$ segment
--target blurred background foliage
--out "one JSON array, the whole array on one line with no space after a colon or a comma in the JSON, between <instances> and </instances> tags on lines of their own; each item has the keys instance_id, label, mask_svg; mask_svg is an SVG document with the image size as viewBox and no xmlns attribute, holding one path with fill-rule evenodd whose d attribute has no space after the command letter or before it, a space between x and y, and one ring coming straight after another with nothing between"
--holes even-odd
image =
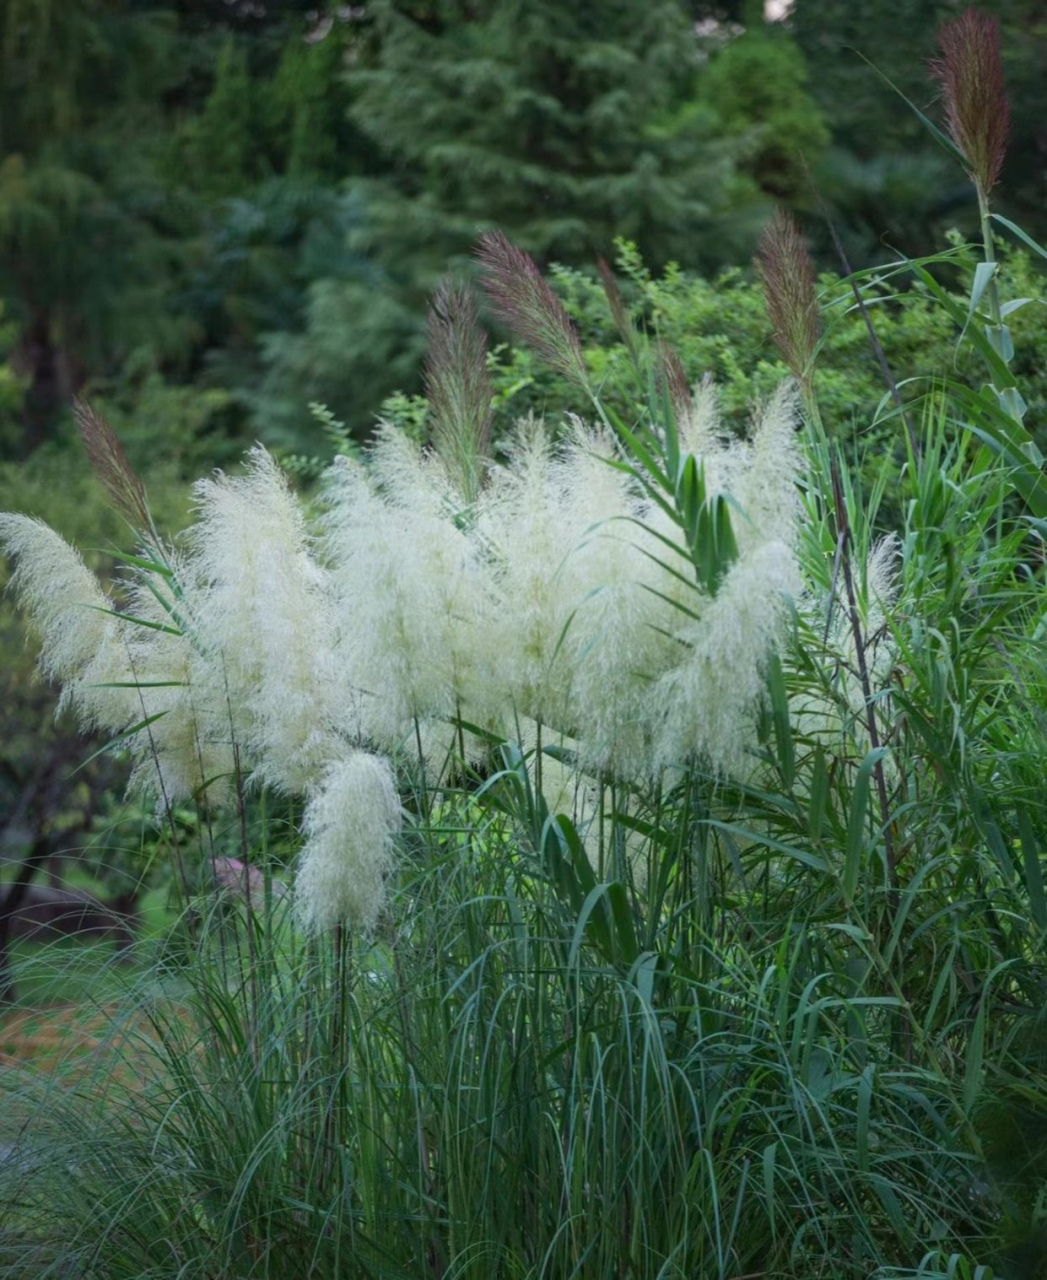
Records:
<instances>
[{"instance_id":1,"label":"blurred background foliage","mask_svg":"<svg viewBox=\"0 0 1047 1280\"><path fill-rule=\"evenodd\" d=\"M760 1L604 0L588 5L532 0L2 0L0 33L0 507L41 515L98 561L124 537L83 468L72 435L70 400L81 393L112 421L146 481L161 528L185 521L188 478L232 462L254 438L299 462L365 438L380 410L422 432L425 298L447 270L468 274L477 234L497 226L552 271L610 403L625 384L625 354L608 324L592 266L598 254L616 262L633 316L675 344L692 379L714 375L734 416L782 377L748 260L773 204L789 206L809 235L836 318L827 338L822 396L835 421L859 432L884 392L860 319L850 310L823 212L828 210L854 269L933 251L948 231L973 232L978 215L967 179L863 60L867 55L921 108L937 111L926 69L937 25L961 12L960 0L798 0L786 15ZM42 778L52 766L67 775L85 747L51 717L52 695L34 680L23 635L7 602L0 604L0 813L21 815L0 828L0 847L25 841L29 796L49 831ZM1001 208L1041 241L1047 234L1042 194L1047 168L1047 15L1040 0L985 0L1001 21L1013 126ZM956 338L940 311L916 298L896 307L885 283L876 326L898 379L951 366ZM493 358L499 426L571 395L496 332ZM1047 399L1047 314L1029 305L1013 318L1034 433ZM1008 296L1036 296L1025 255L1010 253ZM85 773L80 824L88 823L109 775ZM887 429L859 445L877 456L901 444Z\"/></svg>"},{"instance_id":2,"label":"blurred background foliage","mask_svg":"<svg viewBox=\"0 0 1047 1280\"><path fill-rule=\"evenodd\" d=\"M61 438L71 395L85 390L121 424L137 462L163 457L187 474L229 460L253 437L290 450L321 442L307 403L323 401L360 436L388 394L418 391L426 296L446 270L466 270L478 232L496 225L542 262L586 270L624 236L656 275L675 262L673 296L702 295L724 270L747 262L772 202L786 203L804 222L825 269L839 269L816 202L821 192L855 268L932 250L947 228L975 226L969 184L857 53L871 57L919 106L934 110L926 68L936 24L960 11L957 2L799 0L785 20L767 21L762 4L707 5L691 0L607 0L583 7L536 0L381 0L325 7L311 0L4 0L0 27L0 443L11 460ZM1047 167L1047 90L1041 74L1047 22L1038 0L990 0L1002 23L1013 119L1004 211L1043 239L1042 185Z\"/></svg>"}]
</instances>

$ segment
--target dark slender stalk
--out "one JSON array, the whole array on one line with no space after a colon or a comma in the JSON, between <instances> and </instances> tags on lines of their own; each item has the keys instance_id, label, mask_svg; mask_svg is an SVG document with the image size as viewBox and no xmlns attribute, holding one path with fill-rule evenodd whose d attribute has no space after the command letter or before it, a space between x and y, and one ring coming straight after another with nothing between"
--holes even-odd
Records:
<instances>
[{"instance_id":1,"label":"dark slender stalk","mask_svg":"<svg viewBox=\"0 0 1047 1280\"><path fill-rule=\"evenodd\" d=\"M241 861L244 868L246 925L248 956L249 1007L249 1035L252 1057L257 1068L259 1062L258 1025L259 995L254 912L251 900L249 874L249 845L243 775L226 672L223 662L223 670L232 750L238 825L240 838Z\"/></svg>"},{"instance_id":2,"label":"dark slender stalk","mask_svg":"<svg viewBox=\"0 0 1047 1280\"><path fill-rule=\"evenodd\" d=\"M201 796L200 810L203 816L207 834L207 850L210 858L212 877L212 887L214 892L218 892L217 853L210 810L205 797ZM220 930L218 934L218 958L224 988L228 988L228 968L225 950L224 931ZM206 783L202 747L199 731L199 722L195 715L194 705L194 738L201 781ZM201 852L203 852L203 836L201 831ZM190 689L190 701L192 702Z\"/></svg>"},{"instance_id":3,"label":"dark slender stalk","mask_svg":"<svg viewBox=\"0 0 1047 1280\"><path fill-rule=\"evenodd\" d=\"M832 488L840 550L840 568L845 587L850 626L855 646L856 662L866 713L866 724L871 750L879 750L881 743L865 649L865 644L855 593L850 552L852 541L838 461L834 454L831 463ZM873 766L873 775L879 803L889 887L889 901L893 910L897 902L898 881L893 836L893 828L882 757Z\"/></svg>"},{"instance_id":4,"label":"dark slender stalk","mask_svg":"<svg viewBox=\"0 0 1047 1280\"><path fill-rule=\"evenodd\" d=\"M425 759L420 729L419 719L416 715L413 720L415 735L415 739L419 765L419 784L421 789L422 811L427 827L430 825L431 812L429 802Z\"/></svg>"},{"instance_id":5,"label":"dark slender stalk","mask_svg":"<svg viewBox=\"0 0 1047 1280\"><path fill-rule=\"evenodd\" d=\"M462 723L462 712L460 700L456 698L456 710L457 732L459 746L460 760L460 774L464 787L467 773L467 764L464 734L464 729Z\"/></svg>"}]
</instances>

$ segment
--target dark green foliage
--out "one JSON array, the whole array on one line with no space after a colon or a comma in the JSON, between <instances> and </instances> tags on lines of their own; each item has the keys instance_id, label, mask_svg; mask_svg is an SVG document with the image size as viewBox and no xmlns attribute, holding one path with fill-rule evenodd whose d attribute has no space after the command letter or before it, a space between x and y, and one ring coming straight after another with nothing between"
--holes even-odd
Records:
<instances>
[{"instance_id":1,"label":"dark green foliage","mask_svg":"<svg viewBox=\"0 0 1047 1280\"><path fill-rule=\"evenodd\" d=\"M649 4L626 0L595 8L510 3L415 5L383 0L369 8L365 37L348 74L352 119L381 157L388 173L361 186L362 216L348 240L370 263L366 276L346 279L331 271L310 290L302 335L275 333L266 346L266 396L325 399L355 427L364 429L380 398L397 388L417 389L422 341L418 320L428 295L447 269L463 266L480 231L497 226L544 260L587 261L623 232L640 242L655 260L721 261L733 248L744 253L755 231L728 227L724 214L752 201L752 188L733 168L738 145L721 138L715 111L696 97L699 52L677 0Z\"/></svg>"},{"instance_id":2,"label":"dark green foliage","mask_svg":"<svg viewBox=\"0 0 1047 1280\"><path fill-rule=\"evenodd\" d=\"M172 15L157 8L134 8L88 0L57 4L46 0L14 0L5 7L0 35L0 118L3 122L3 157L0 161L0 291L19 330L13 360L28 384L25 402L26 445L37 443L51 431L55 420L88 372L100 373L144 349L158 358L185 345L186 327L166 306L165 289L171 265L184 251L178 240L177 204L164 197L155 172L163 126L161 104L175 77Z\"/></svg>"},{"instance_id":3,"label":"dark green foliage","mask_svg":"<svg viewBox=\"0 0 1047 1280\"><path fill-rule=\"evenodd\" d=\"M765 24L759 3L691 7L680 0L616 0L596 6L493 0L377 0L363 7L186 0L8 0L0 20L0 294L12 333L10 357L23 391L6 441L23 454L54 434L71 394L90 384L188 463L194 447L177 424L194 420L200 447L258 437L293 448L317 445L304 402L325 400L362 437L387 394L420 390L425 299L448 268L463 267L478 233L497 226L542 260L579 268L625 235L657 271L671 261L712 274L749 257L772 198L813 211L808 165L833 214L855 267L890 256L884 244L922 251L945 225L968 225L974 212L963 177L848 45L862 49L933 115L934 92L922 61L933 53L933 26L956 6L900 4L892 0L840 6L805 0L785 24ZM995 0L987 8L1001 15L1013 128L1003 186L1035 234L1042 181L1042 16L1034 0ZM823 266L839 267L817 222L809 220Z\"/></svg>"},{"instance_id":4,"label":"dark green foliage","mask_svg":"<svg viewBox=\"0 0 1047 1280\"><path fill-rule=\"evenodd\" d=\"M808 167L818 165L830 137L827 118L812 95L804 57L794 40L782 29L767 28L748 31L728 44L713 60L701 83L702 97L715 112L725 133L744 142L742 166L763 192L781 202L804 204L810 200Z\"/></svg>"},{"instance_id":5,"label":"dark green foliage","mask_svg":"<svg viewBox=\"0 0 1047 1280\"><path fill-rule=\"evenodd\" d=\"M389 261L421 252L442 263L467 251L479 230L496 225L526 249L543 257L576 259L608 246L614 234L630 235L658 261L695 254L694 240L725 208L723 150L713 144L713 116L694 109L693 96L698 53L679 0L645 4L622 0L594 7L496 2L468 6L446 0L434 6L382 0L370 9L372 57L349 77L357 96L352 115L396 164L395 178L374 201L375 242Z\"/></svg>"},{"instance_id":6,"label":"dark green foliage","mask_svg":"<svg viewBox=\"0 0 1047 1280\"><path fill-rule=\"evenodd\" d=\"M184 143L196 189L205 199L239 194L261 176L261 167L264 163L264 151L257 146L258 107L255 101L256 91L249 70L246 47L228 36L221 47L215 68L213 87L199 115L187 128Z\"/></svg>"}]
</instances>

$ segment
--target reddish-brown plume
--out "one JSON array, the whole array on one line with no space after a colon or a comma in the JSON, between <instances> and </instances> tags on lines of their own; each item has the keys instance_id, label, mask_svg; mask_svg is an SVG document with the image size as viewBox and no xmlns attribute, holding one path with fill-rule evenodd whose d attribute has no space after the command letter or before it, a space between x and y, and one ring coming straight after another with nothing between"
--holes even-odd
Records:
<instances>
[{"instance_id":1,"label":"reddish-brown plume","mask_svg":"<svg viewBox=\"0 0 1047 1280\"><path fill-rule=\"evenodd\" d=\"M493 314L508 326L516 336L565 375L583 384L586 380L584 357L576 331L562 303L555 295L531 257L511 243L505 235L498 231L483 233L475 251L481 267L483 285Z\"/></svg>"},{"instance_id":2,"label":"reddish-brown plume","mask_svg":"<svg viewBox=\"0 0 1047 1280\"><path fill-rule=\"evenodd\" d=\"M122 445L110 425L83 400L77 397L73 404L76 423L91 467L106 492L113 507L135 528L146 532L151 526L143 483L130 465Z\"/></svg>"},{"instance_id":3,"label":"reddish-brown plume","mask_svg":"<svg viewBox=\"0 0 1047 1280\"><path fill-rule=\"evenodd\" d=\"M940 82L949 134L970 163L972 177L986 195L997 182L1005 158L1009 129L1009 114L1000 49L1000 30L997 18L969 8L959 18L940 27L937 40L941 56L930 63L931 74Z\"/></svg>"},{"instance_id":4,"label":"reddish-brown plume","mask_svg":"<svg viewBox=\"0 0 1047 1280\"><path fill-rule=\"evenodd\" d=\"M434 443L446 465L455 473L465 495L472 499L479 488L481 468L489 450L493 393L487 366L487 339L479 324L475 302L471 290L452 281L444 281L433 296L428 318L429 351L425 372L425 388L433 423Z\"/></svg>"},{"instance_id":5,"label":"reddish-brown plume","mask_svg":"<svg viewBox=\"0 0 1047 1280\"><path fill-rule=\"evenodd\" d=\"M809 377L819 335L819 317L813 266L806 244L794 220L779 208L772 217L761 238L756 264L763 282L767 311L774 333L774 337L785 362L798 381L805 384Z\"/></svg>"},{"instance_id":6,"label":"reddish-brown plume","mask_svg":"<svg viewBox=\"0 0 1047 1280\"><path fill-rule=\"evenodd\" d=\"M658 370L659 378L671 403L677 423L688 420L693 408L693 403L690 385L680 357L675 348L664 342L660 342L658 348Z\"/></svg>"},{"instance_id":7,"label":"reddish-brown plume","mask_svg":"<svg viewBox=\"0 0 1047 1280\"><path fill-rule=\"evenodd\" d=\"M630 353L635 356L635 335L629 315L616 278L612 269L604 258L597 258L597 269L616 329Z\"/></svg>"}]
</instances>

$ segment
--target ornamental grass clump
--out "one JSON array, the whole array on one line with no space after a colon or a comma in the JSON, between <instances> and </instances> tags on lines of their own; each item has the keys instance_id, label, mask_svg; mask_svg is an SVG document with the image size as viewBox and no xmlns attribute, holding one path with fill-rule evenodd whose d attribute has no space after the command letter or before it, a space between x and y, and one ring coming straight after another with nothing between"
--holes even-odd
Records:
<instances>
[{"instance_id":1,"label":"ornamental grass clump","mask_svg":"<svg viewBox=\"0 0 1047 1280\"><path fill-rule=\"evenodd\" d=\"M796 373L737 433L720 418L715 388L639 326L609 273L603 280L636 388L625 417L603 401L571 322L533 263L499 236L482 251L494 313L591 398L587 418L527 419L497 438L475 306L461 288L445 285L433 306L427 443L383 423L360 460L340 459L304 502L265 449L196 487L196 525L172 546L159 537L116 440L97 416L80 411L93 465L134 532L136 552L105 589L55 533L24 516L0 516L0 539L15 561L14 587L43 641L42 667L86 726L114 734L164 818L173 856L202 872L128 1000L105 1066L72 1089L6 1070L0 1167L0 1280L396 1276L442 1280L835 1276L849 1280L1016 1275L1003 1239L1041 1231L1042 1165L1030 1113L1044 1111L1042 1056L1027 1047L1047 1005L1044 776L1047 742L1040 467L1016 420L994 435L994 402L936 371L902 467L887 457L870 488L819 407L817 299L798 236L778 219L765 282L779 340ZM993 1157L993 1125L1030 1139L1016 1174ZM977 347L976 301L956 326Z\"/></svg>"},{"instance_id":2,"label":"ornamental grass clump","mask_svg":"<svg viewBox=\"0 0 1047 1280\"><path fill-rule=\"evenodd\" d=\"M345 861L358 882L337 893L334 847L354 825L354 786L367 835L395 829L390 805L375 800L375 752L419 766L432 783L451 759L474 764L525 721L535 724L533 749L555 736L572 741L571 763L584 790L603 780L633 783L696 764L725 776L744 771L765 696L765 674L786 620L788 596L798 593L795 396L783 388L757 416L750 439L739 439L721 430L712 388L704 385L646 428L647 445L604 418L596 398L597 423L522 421L500 460L489 457L489 399L475 309L463 290L445 285L434 304L429 386L435 402L434 446L426 449L389 424L381 425L364 462L341 458L324 476L319 517L314 523L265 448L253 448L240 475L217 474L195 486L195 522L179 546L166 548L137 504L144 492L129 470L101 420L84 408L80 415L110 447L90 451L145 548L115 588L124 605L116 610L77 556L43 525L5 516L4 541L20 565L14 579L42 636L44 672L62 682L86 725L122 734L134 758L134 786L152 791L161 809L190 796L218 806L261 786L306 798L302 890L313 901L320 883L328 906L303 908L302 922L374 924L389 862L387 843ZM561 366L576 346L561 309L526 255L490 238L483 248L496 302Z\"/></svg>"}]
</instances>

